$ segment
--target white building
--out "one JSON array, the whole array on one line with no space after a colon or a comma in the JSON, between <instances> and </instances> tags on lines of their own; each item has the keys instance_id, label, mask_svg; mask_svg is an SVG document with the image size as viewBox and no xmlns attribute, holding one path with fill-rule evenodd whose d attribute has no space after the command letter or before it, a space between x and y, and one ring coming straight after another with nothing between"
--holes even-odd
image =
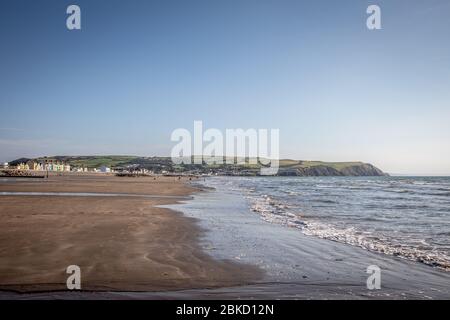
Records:
<instances>
[{"instance_id":1,"label":"white building","mask_svg":"<svg viewBox=\"0 0 450 320\"><path fill-rule=\"evenodd\" d=\"M101 166L99 171L103 173L109 173L111 172L111 168L109 168L111 167Z\"/></svg>"}]
</instances>

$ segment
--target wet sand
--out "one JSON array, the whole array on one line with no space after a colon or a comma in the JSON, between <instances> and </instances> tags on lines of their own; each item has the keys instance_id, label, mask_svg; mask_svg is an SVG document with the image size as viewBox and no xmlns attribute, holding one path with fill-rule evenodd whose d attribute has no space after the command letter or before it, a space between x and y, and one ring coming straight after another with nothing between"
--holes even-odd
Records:
<instances>
[{"instance_id":1,"label":"wet sand","mask_svg":"<svg viewBox=\"0 0 450 320\"><path fill-rule=\"evenodd\" d=\"M66 290L66 268L70 265L78 265L81 269L81 290L94 291L157 291L236 286L252 282L261 276L259 269L235 262L214 259L204 253L197 241L204 231L198 227L195 220L172 210L155 206L177 203L177 198L171 199L163 196L179 196L180 200L198 190L186 183L186 178L181 180L171 177L159 177L155 180L148 177L131 178L102 175L56 175L46 179L0 181L0 192L42 192L109 193L151 195L152 198L125 196L47 196L9 195L0 197L0 290L28 292Z\"/></svg>"}]
</instances>

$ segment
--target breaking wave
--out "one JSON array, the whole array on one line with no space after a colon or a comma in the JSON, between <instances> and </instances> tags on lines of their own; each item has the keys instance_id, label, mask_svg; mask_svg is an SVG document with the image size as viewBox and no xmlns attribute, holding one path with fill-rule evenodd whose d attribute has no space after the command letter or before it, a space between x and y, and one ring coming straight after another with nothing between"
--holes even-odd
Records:
<instances>
[{"instance_id":1,"label":"breaking wave","mask_svg":"<svg viewBox=\"0 0 450 320\"><path fill-rule=\"evenodd\" d=\"M346 244L360 247L367 250L400 257L419 262L432 266L441 268L450 271L450 258L447 253L430 247L426 240L417 240L420 246L414 247L403 245L399 243L392 243L389 238L375 235L369 232L361 232L352 227L341 229L322 222L310 220L298 213L294 213L290 208L290 206L274 199L266 194L259 198L247 198L252 199L251 210L259 214L263 220L269 222L291 227L299 228L305 235L317 237ZM446 232L441 235L448 235L450 232ZM374 222L377 219L369 219Z\"/></svg>"},{"instance_id":2,"label":"breaking wave","mask_svg":"<svg viewBox=\"0 0 450 320\"><path fill-rule=\"evenodd\" d=\"M324 188L313 179L296 180L292 177L291 180L260 180L256 183L245 179L233 186L248 199L251 211L260 215L263 220L288 227L297 228L307 235L355 246L371 251L399 257L437 267L450 272L450 210L447 203L439 199L443 193L434 194L436 189L442 191L448 186L437 188L434 183L408 180L404 185L401 180L383 184L383 181L375 181L370 188L367 187L368 181L361 182L354 179L347 181L338 180L333 189L331 183ZM390 188L394 183L397 188L402 187L402 197L390 196ZM408 185L416 190L408 190ZM444 182L450 185L450 179ZM361 188L357 189L360 182Z\"/></svg>"}]
</instances>

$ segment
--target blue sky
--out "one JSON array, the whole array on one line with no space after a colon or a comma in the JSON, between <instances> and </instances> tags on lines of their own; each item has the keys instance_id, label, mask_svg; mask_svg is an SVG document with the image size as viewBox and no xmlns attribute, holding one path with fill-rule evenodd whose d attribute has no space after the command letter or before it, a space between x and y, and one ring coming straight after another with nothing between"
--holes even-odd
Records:
<instances>
[{"instance_id":1,"label":"blue sky","mask_svg":"<svg viewBox=\"0 0 450 320\"><path fill-rule=\"evenodd\" d=\"M194 120L202 120L206 128L280 128L281 157L288 158L334 161L358 160L373 163L388 172L411 174L450 174L450 2L445 0L410 1L406 0L374 1L349 0L339 1L259 0L149 1L92 1L72 0L36 1L2 0L0 15L0 161L9 161L22 156L112 154L169 155L171 147L170 134L174 129L182 127L192 130ZM79 4L82 12L82 31L69 31L66 27L66 9L69 4ZM369 4L378 4L382 11L382 30L371 31L366 28L366 9Z\"/></svg>"}]
</instances>

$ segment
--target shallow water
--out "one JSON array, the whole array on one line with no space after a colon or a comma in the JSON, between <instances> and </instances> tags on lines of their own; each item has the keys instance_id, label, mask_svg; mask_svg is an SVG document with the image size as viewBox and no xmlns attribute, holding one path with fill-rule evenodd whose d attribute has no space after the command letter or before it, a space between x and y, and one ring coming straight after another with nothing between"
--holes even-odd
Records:
<instances>
[{"instance_id":1,"label":"shallow water","mask_svg":"<svg viewBox=\"0 0 450 320\"><path fill-rule=\"evenodd\" d=\"M222 189L227 188L241 193L247 199L249 208L267 222L296 228L305 234L361 247L369 250L397 256L450 270L450 178L446 177L280 177L254 178L239 177L235 178L215 178L207 180L206 185Z\"/></svg>"},{"instance_id":2,"label":"shallow water","mask_svg":"<svg viewBox=\"0 0 450 320\"><path fill-rule=\"evenodd\" d=\"M201 245L208 254L217 259L225 259L240 263L255 265L262 269L265 275L258 284L236 288L216 290L215 294L227 296L275 298L380 298L409 299L450 298L450 273L438 268L409 259L372 250L343 241L333 240L304 231L305 221L288 211L289 205L295 201L275 202L278 198L265 199L283 188L277 185L281 183L295 183L301 178L243 178L215 177L202 181L205 185L214 189L195 195L193 200L168 207L181 211L187 216L196 218L199 224L205 231L201 239ZM382 271L382 290L371 291L366 288L367 266L378 265ZM266 212L253 209L256 201L269 202L270 211ZM196 291L191 294L208 295L204 292ZM309 202L309 206L314 207L313 203Z\"/></svg>"}]
</instances>

